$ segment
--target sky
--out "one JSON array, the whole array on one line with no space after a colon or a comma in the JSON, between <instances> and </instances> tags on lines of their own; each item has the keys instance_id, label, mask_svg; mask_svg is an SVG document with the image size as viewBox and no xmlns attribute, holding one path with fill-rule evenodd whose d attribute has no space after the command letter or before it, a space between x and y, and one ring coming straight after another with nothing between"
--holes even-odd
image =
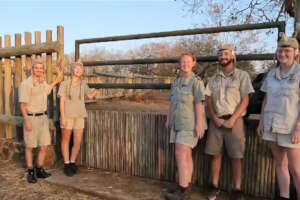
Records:
<instances>
[{"instance_id":1,"label":"sky","mask_svg":"<svg viewBox=\"0 0 300 200\"><path fill-rule=\"evenodd\" d=\"M64 26L65 36L65 54L74 54L74 45L76 39L81 39L143 33L155 32L170 31L194 28L198 25L205 23L205 18L189 14L183 4L181 0L100 0L33 0L29 1L21 0L0 0L1 9L0 16L1 21L0 36L8 34L13 36L16 33L32 32L33 36L35 31L42 31L42 42L45 41L45 32L49 29L53 31L53 40L56 40L56 27L60 25ZM112 49L118 49L120 50L134 47L143 41L123 41L121 42L112 42L104 44L105 48ZM87 51L100 45L88 44L81 46L81 51ZM152 41L160 41L160 39L152 39ZM12 44L15 42L12 37Z\"/></svg>"},{"instance_id":2,"label":"sky","mask_svg":"<svg viewBox=\"0 0 300 200\"><path fill-rule=\"evenodd\" d=\"M197 23L197 19L183 10L184 6L180 1L168 0L144 0L118 1L112 0L108 1L100 0L89 0L85 1L79 0L75 1L67 0L60 1L56 0L48 1L24 1L20 0L0 1L2 8L0 14L1 22L0 36L7 34L13 35L17 33L40 31L42 32L42 40L45 40L45 31L49 29L53 31L53 39L56 40L56 28L58 24L64 26L65 34L65 53L70 53L74 52L74 43L76 39L82 39L89 38L142 33L155 32L178 30L183 29L194 28L194 24Z\"/></svg>"}]
</instances>

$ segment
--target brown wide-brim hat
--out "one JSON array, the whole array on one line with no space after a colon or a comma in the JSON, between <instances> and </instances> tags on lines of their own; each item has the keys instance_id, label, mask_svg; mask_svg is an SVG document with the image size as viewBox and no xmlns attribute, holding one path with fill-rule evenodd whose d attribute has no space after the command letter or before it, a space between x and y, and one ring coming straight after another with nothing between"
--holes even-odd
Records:
<instances>
[{"instance_id":1,"label":"brown wide-brim hat","mask_svg":"<svg viewBox=\"0 0 300 200\"><path fill-rule=\"evenodd\" d=\"M299 44L296 38L289 37L287 36L283 33L281 33L281 38L278 42L278 47L291 47L297 49L299 49Z\"/></svg>"},{"instance_id":2,"label":"brown wide-brim hat","mask_svg":"<svg viewBox=\"0 0 300 200\"><path fill-rule=\"evenodd\" d=\"M218 51L227 50L234 51L235 50L235 46L232 44L221 43L218 49Z\"/></svg>"}]
</instances>

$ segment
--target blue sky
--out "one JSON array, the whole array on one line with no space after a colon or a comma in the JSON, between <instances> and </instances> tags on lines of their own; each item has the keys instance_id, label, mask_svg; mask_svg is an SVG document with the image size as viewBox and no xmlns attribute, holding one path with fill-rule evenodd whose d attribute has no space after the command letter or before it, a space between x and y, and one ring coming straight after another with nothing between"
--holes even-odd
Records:
<instances>
[{"instance_id":1,"label":"blue sky","mask_svg":"<svg viewBox=\"0 0 300 200\"><path fill-rule=\"evenodd\" d=\"M158 0L118 1L111 0L109 1L100 0L86 1L76 1L66 0L60 1L56 0L52 1L40 1L36 0L32 1L12 0L10 1L0 1L2 9L0 13L1 23L0 36L4 36L4 34L10 34L27 32L41 31L43 41L45 38L45 31L49 29L56 33L56 25L62 25L65 29L65 52L68 53L74 52L74 41L77 39L118 35L142 33L177 30L182 29L193 28L195 23L198 23L197 18L187 14L183 9L183 5L180 1L166 0ZM54 34L54 39L56 38L56 34Z\"/></svg>"},{"instance_id":2,"label":"blue sky","mask_svg":"<svg viewBox=\"0 0 300 200\"><path fill-rule=\"evenodd\" d=\"M45 41L45 33L48 28L53 31L53 39L56 40L56 25L62 25L65 29L65 53L69 54L74 52L74 43L76 39L81 39L99 37L143 33L167 31L195 28L195 25L205 24L205 18L188 14L181 0L90 0L33 0L29 1L23 0L0 0L1 10L0 15L1 23L0 36L7 34L13 35L17 33L40 31L42 32L42 40ZM154 41L165 41L169 39L154 39L150 40L113 42L97 45L91 44L81 46L81 52L86 52L96 47L105 47L106 49L121 50L132 48L145 42ZM269 45L273 50L276 45L275 40ZM14 43L13 37L11 42Z\"/></svg>"}]
</instances>

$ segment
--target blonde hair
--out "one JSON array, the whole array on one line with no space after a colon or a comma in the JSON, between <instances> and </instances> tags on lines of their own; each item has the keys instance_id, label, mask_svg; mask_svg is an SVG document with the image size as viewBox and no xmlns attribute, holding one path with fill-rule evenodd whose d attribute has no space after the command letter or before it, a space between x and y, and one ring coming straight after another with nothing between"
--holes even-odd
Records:
<instances>
[{"instance_id":1,"label":"blonde hair","mask_svg":"<svg viewBox=\"0 0 300 200\"><path fill-rule=\"evenodd\" d=\"M71 75L72 75L69 86L68 85L67 89L68 87L67 92L68 97L71 101L72 97L71 99L71 93L72 81L74 73L74 70L76 66L80 66L83 67L83 63L79 60L70 64L71 70ZM82 85L82 75L80 78L80 85L79 98L81 101Z\"/></svg>"}]
</instances>

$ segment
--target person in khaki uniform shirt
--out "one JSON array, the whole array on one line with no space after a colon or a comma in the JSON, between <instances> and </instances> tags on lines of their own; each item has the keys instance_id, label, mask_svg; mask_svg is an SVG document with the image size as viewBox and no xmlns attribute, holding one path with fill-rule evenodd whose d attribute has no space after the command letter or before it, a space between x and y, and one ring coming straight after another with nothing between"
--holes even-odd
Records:
<instances>
[{"instance_id":1,"label":"person in khaki uniform shirt","mask_svg":"<svg viewBox=\"0 0 300 200\"><path fill-rule=\"evenodd\" d=\"M97 91L89 88L87 84L82 78L84 70L82 62L76 62L71 65L72 71L72 78L63 82L60 86L58 94L60 98L61 128L63 129L63 133L62 142L61 146L64 159L64 173L68 176L72 176L78 172L77 167L75 164L76 159L78 155L82 141L83 132L84 126L84 120L87 116L84 100L85 100L85 96L89 99L93 99L98 93ZM72 130L74 134L73 136L74 140L70 159L69 147Z\"/></svg>"},{"instance_id":2,"label":"person in khaki uniform shirt","mask_svg":"<svg viewBox=\"0 0 300 200\"><path fill-rule=\"evenodd\" d=\"M53 88L57 84L61 81L63 77L62 72L60 72L55 81L49 86L45 81L44 66L42 62L38 60L33 62L32 69L32 73L34 74L27 79L22 82L19 91L19 100L23 117L24 117L24 137L26 149L25 152L26 156L26 160L28 171L27 179L29 183L36 183L38 178L46 178L51 175L43 169L43 165L45 157L47 146L51 144L51 138L49 130L49 123L47 113L47 98ZM33 148L39 147L41 147L40 148L37 161L37 167L34 167L33 162Z\"/></svg>"},{"instance_id":3,"label":"person in khaki uniform shirt","mask_svg":"<svg viewBox=\"0 0 300 200\"><path fill-rule=\"evenodd\" d=\"M290 183L290 173L291 173L297 192L298 199L300 199L300 123L299 118L300 88L300 65L296 63L296 60L299 56L299 46L298 41L294 38L289 38L283 34L278 43L278 47L276 53L277 60L279 61L279 66L268 73L262 85L261 90L266 93L262 108L261 117L257 131L259 135L263 137L264 140L268 141L276 164L276 171L280 192L280 196L276 199L289 199Z\"/></svg>"},{"instance_id":4,"label":"person in khaki uniform shirt","mask_svg":"<svg viewBox=\"0 0 300 200\"><path fill-rule=\"evenodd\" d=\"M231 199L244 199L241 189L242 179L242 160L244 155L245 145L245 134L243 118L245 114L249 101L249 93L254 92L250 78L247 72L236 68L236 59L234 51L234 46L230 44L224 44L222 43L218 52L218 58L220 66L219 71L209 81L206 88L207 102L211 119L209 124L208 133L205 149L205 153L206 153L212 156L211 169L212 177L212 181L208 195L208 199L215 200L220 191L218 188L222 159L222 152L224 143L228 154L231 159L233 176L234 187Z\"/></svg>"},{"instance_id":5,"label":"person in khaki uniform shirt","mask_svg":"<svg viewBox=\"0 0 300 200\"><path fill-rule=\"evenodd\" d=\"M205 89L202 80L192 72L196 65L196 59L194 55L190 54L183 54L180 61L182 76L176 80L172 86L171 95L171 104L167 118L166 127L171 129L170 143L175 143L175 150L179 179L179 184L177 188L169 191L165 196L167 200L178 200L189 199L190 189L191 191L191 181L193 170L192 150L196 145L199 139L203 137L206 126L205 116L203 102L205 99Z\"/></svg>"}]
</instances>

